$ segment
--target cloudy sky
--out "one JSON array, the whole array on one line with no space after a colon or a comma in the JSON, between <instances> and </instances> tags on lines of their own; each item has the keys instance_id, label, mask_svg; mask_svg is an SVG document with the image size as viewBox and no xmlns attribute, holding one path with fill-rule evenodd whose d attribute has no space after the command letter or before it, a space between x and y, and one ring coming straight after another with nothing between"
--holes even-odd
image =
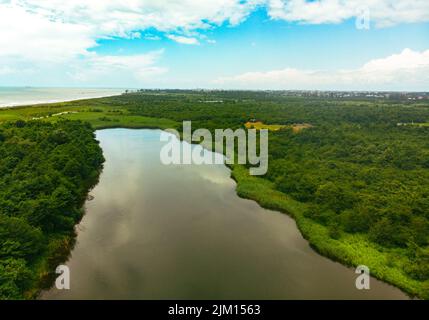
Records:
<instances>
[{"instance_id":1,"label":"cloudy sky","mask_svg":"<svg viewBox=\"0 0 429 320\"><path fill-rule=\"evenodd\" d=\"M423 0L216 0L0 0L0 86L111 87L265 89L403 90L429 91L429 0Z\"/></svg>"}]
</instances>

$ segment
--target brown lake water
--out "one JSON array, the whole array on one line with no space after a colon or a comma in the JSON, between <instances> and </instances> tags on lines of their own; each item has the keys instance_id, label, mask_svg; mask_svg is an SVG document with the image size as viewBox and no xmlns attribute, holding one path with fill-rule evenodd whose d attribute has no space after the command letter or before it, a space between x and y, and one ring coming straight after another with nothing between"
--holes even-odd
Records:
<instances>
[{"instance_id":1,"label":"brown lake water","mask_svg":"<svg viewBox=\"0 0 429 320\"><path fill-rule=\"evenodd\" d=\"M284 214L261 208L256 202L239 198L235 192L235 183L230 177L230 170L223 165L163 165L160 160L160 150L165 142L160 142L160 130L109 129L97 131L97 138L101 143L106 161L99 183L91 192L95 199L86 202L86 214L77 228L78 232L77 243L66 265L70 268L70 290L59 290L54 287L42 294L41 299L407 299L406 295L396 288L372 278L370 290L358 290L355 286L356 275L353 269L348 268L321 256L311 249L308 243L300 234L293 219Z\"/></svg>"}]
</instances>

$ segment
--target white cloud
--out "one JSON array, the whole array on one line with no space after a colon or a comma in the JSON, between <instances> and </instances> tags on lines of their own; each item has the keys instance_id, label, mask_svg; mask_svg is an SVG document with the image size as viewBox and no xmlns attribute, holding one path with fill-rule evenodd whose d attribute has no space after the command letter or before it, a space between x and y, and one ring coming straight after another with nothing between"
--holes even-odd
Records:
<instances>
[{"instance_id":1,"label":"white cloud","mask_svg":"<svg viewBox=\"0 0 429 320\"><path fill-rule=\"evenodd\" d=\"M232 25L240 24L257 6L265 6L270 18L307 23L338 23L360 14L363 8L369 8L371 20L378 26L387 26L403 22L407 23L423 21L429 21L429 0L320 0L316 1L300 0L222 0L212 1L190 0L62 0L1 0L0 5L0 56L15 55L33 59L62 59L79 54L84 54L88 48L95 47L97 39L111 37L124 37L135 38L141 36L140 32L151 28L175 35L169 37L187 43L196 41L181 38L196 30L203 30L226 22Z\"/></svg>"},{"instance_id":2,"label":"white cloud","mask_svg":"<svg viewBox=\"0 0 429 320\"><path fill-rule=\"evenodd\" d=\"M116 76L115 71L129 69L129 74L143 80L147 74L155 76L166 72L166 68L154 65L159 60L155 59L146 64L146 55L127 57L121 56L116 58L112 56L104 57L94 55L90 49L97 46L97 40L111 37L142 38L142 32L151 28L168 34L171 40L187 44L198 44L198 30L203 30L224 23L235 25L243 21L254 8L259 0L225 0L211 1L189 0L67 0L0 0L0 48L1 74L0 83L10 83L9 79L16 79L15 82L28 81L39 84L39 79L50 74L62 79L66 76L76 79L95 79L96 75L107 75L107 65L115 66L110 71L110 76ZM146 35L144 39L159 40L159 36ZM24 79L18 75L23 73L34 75ZM98 80L106 81L105 77Z\"/></svg>"},{"instance_id":3,"label":"white cloud","mask_svg":"<svg viewBox=\"0 0 429 320\"><path fill-rule=\"evenodd\" d=\"M168 71L166 68L158 67L155 65L163 53L162 49L159 51L155 51L145 54L126 56L100 56L94 53L88 55L85 59L77 60L71 67L69 74L73 79L81 83L96 83L102 79L110 76L123 81L138 83L149 80L153 77L164 74Z\"/></svg>"},{"instance_id":4,"label":"white cloud","mask_svg":"<svg viewBox=\"0 0 429 320\"><path fill-rule=\"evenodd\" d=\"M11 74L17 71L15 71L15 70L7 66L0 66L0 75L4 75Z\"/></svg>"},{"instance_id":5,"label":"white cloud","mask_svg":"<svg viewBox=\"0 0 429 320\"><path fill-rule=\"evenodd\" d=\"M100 65L113 64L116 69L125 70L125 66L119 68L117 59L112 56L102 57L94 54L90 49L96 47L98 40L113 37L140 38L158 40L164 34L173 41L186 44L197 44L204 41L214 43L204 36L204 30L226 23L233 26L242 22L259 6L264 6L271 18L306 23L337 23L355 16L357 11L366 6L370 8L371 19L378 26L387 26L405 22L429 21L429 0L322 0L316 1L294 0L111 0L0 0L0 84L6 83L18 73L22 75L21 79L16 75L16 81L24 79L29 81L52 74L61 75L61 79L67 76L72 76L76 79L95 79L95 75L102 74L107 78L107 70ZM140 74L139 79L143 79L145 74L159 75L166 72L166 68L158 65L160 59L153 59L150 63L143 65L135 61L145 61L146 57L142 55L138 58L121 56L129 70L130 78ZM157 30L156 35L152 37L146 33L153 29ZM296 72L291 70L283 72Z\"/></svg>"},{"instance_id":6,"label":"white cloud","mask_svg":"<svg viewBox=\"0 0 429 320\"><path fill-rule=\"evenodd\" d=\"M146 29L152 27L164 32L181 29L190 30L209 27L211 24L218 25L226 21L234 26L244 20L261 0L222 0L212 1L190 0L95 0L88 1L84 0L19 0L17 1L3 1L7 6L8 2L12 7L22 8L36 15L62 22L88 26L99 35L117 36L124 37L133 31Z\"/></svg>"},{"instance_id":7,"label":"white cloud","mask_svg":"<svg viewBox=\"0 0 429 320\"><path fill-rule=\"evenodd\" d=\"M351 70L339 70L331 72L320 70L301 70L292 68L288 68L263 72L249 72L234 76L217 78L212 84L224 88L253 89L280 89L337 90L425 90L429 87L429 50L419 52L408 49L404 49L401 53L392 55L385 58L372 60L357 69Z\"/></svg>"},{"instance_id":8,"label":"white cloud","mask_svg":"<svg viewBox=\"0 0 429 320\"><path fill-rule=\"evenodd\" d=\"M314 24L327 23L338 23L351 18L359 17L365 9L369 10L370 20L378 27L384 27L402 23L412 23L416 22L429 21L429 1L425 0L320 0L316 1L296 0L267 0L268 11L270 16L274 19Z\"/></svg>"},{"instance_id":9,"label":"white cloud","mask_svg":"<svg viewBox=\"0 0 429 320\"><path fill-rule=\"evenodd\" d=\"M198 45L199 43L198 39L193 37L188 37L170 34L166 37L174 41L182 44L193 45Z\"/></svg>"},{"instance_id":10,"label":"white cloud","mask_svg":"<svg viewBox=\"0 0 429 320\"><path fill-rule=\"evenodd\" d=\"M20 7L40 16L58 21L83 25L93 28L96 33L105 35L126 36L134 30L142 30L152 27L165 32L182 29L187 30L203 29L213 25L219 25L225 22L235 25L245 20L248 15L259 6L265 6L271 18L310 23L337 23L356 16L360 13L362 8L368 8L374 22L380 26L429 20L429 1L425 0L283 0L212 0L208 1L196 0L70 0L17 0L13 1L3 0L5 4L12 3L14 7Z\"/></svg>"},{"instance_id":11,"label":"white cloud","mask_svg":"<svg viewBox=\"0 0 429 320\"><path fill-rule=\"evenodd\" d=\"M196 32L227 22L232 25L240 24L257 6L265 6L270 18L307 23L337 23L353 17L360 13L362 8L369 8L371 20L378 26L386 26L404 22L429 21L429 0L320 0L316 1L300 0L227 0L206 1L196 0L65 0L0 0L0 57L13 56L31 60L62 60L81 54L86 54L88 49L96 46L96 40L101 38L116 37L140 38L140 32L152 28L170 34L169 39L183 43L196 43Z\"/></svg>"},{"instance_id":12,"label":"white cloud","mask_svg":"<svg viewBox=\"0 0 429 320\"><path fill-rule=\"evenodd\" d=\"M10 6L0 3L0 58L5 57L13 57L23 59L27 61L48 61L52 62L61 61L74 56L87 53L87 48L95 46L95 40L91 35L91 31L86 25L73 24L50 20L42 16L30 13L22 8L14 6Z\"/></svg>"},{"instance_id":13,"label":"white cloud","mask_svg":"<svg viewBox=\"0 0 429 320\"><path fill-rule=\"evenodd\" d=\"M93 52L61 62L51 63L44 61L39 61L30 63L12 58L2 58L2 62L7 66L0 67L0 85L13 85L20 86L24 85L41 86L56 86L60 85L89 86L118 87L127 87L150 86L154 85L161 76L169 71L166 67L159 66L159 61L163 54L163 49L142 54L134 55L99 55ZM17 67L9 67L8 65Z\"/></svg>"}]
</instances>

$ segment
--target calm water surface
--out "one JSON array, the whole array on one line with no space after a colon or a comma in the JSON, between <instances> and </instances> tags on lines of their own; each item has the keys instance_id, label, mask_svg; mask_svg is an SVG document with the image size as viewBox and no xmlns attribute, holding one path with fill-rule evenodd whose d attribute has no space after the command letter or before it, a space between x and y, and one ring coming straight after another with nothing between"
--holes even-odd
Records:
<instances>
[{"instance_id":1,"label":"calm water surface","mask_svg":"<svg viewBox=\"0 0 429 320\"><path fill-rule=\"evenodd\" d=\"M83 99L104 97L108 96L119 95L125 91L124 89L88 88L45 88L23 87L0 87L0 107L36 104L43 103L58 102Z\"/></svg>"},{"instance_id":2,"label":"calm water surface","mask_svg":"<svg viewBox=\"0 0 429 320\"><path fill-rule=\"evenodd\" d=\"M164 142L159 141L160 130L141 130L111 129L96 132L106 159L105 168L96 187L91 193L96 198L86 203L87 213L78 227L77 243L67 264L71 271L71 290L61 291L54 288L41 295L45 299L305 299L402 299L407 298L400 290L371 278L371 290L360 291L355 288L356 275L354 271L319 255L312 250L300 234L294 221L285 214L263 209L253 201L241 199L235 194L235 183L230 177L230 171L224 165L189 165L164 166L159 159L159 152Z\"/></svg>"}]
</instances>

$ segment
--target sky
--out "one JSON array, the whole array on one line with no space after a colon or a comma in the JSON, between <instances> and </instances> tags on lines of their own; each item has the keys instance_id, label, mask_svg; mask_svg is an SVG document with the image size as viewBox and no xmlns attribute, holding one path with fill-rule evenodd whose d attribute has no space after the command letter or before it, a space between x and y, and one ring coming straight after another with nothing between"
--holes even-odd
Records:
<instances>
[{"instance_id":1,"label":"sky","mask_svg":"<svg viewBox=\"0 0 429 320\"><path fill-rule=\"evenodd\" d=\"M101 87L140 88L173 88L311 90L370 90L429 91L429 0L176 0L0 0L0 86Z\"/></svg>"}]
</instances>

